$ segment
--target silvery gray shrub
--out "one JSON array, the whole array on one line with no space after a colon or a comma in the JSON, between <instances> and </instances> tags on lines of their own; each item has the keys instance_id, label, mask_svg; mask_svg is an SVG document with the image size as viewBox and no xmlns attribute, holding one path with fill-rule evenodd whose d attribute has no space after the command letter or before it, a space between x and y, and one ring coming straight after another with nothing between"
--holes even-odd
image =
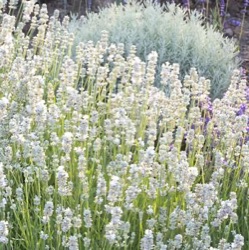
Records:
<instances>
[{"instance_id":1,"label":"silvery gray shrub","mask_svg":"<svg viewBox=\"0 0 249 250\"><path fill-rule=\"evenodd\" d=\"M110 42L125 44L125 52L128 54L131 45L136 45L137 50L137 54L142 60L146 60L149 53L154 50L159 53L157 68L157 73L155 85L160 87L159 85L161 65L166 62L181 64L180 77L188 73L191 67L195 67L198 71L199 75L207 78L211 80L211 95L212 99L222 97L229 85L232 71L239 66L239 61L237 57L237 49L235 41L224 37L211 26L203 27L203 18L201 14L196 11L187 12L187 10L173 4L161 7L157 4L150 1L146 1L145 5L131 1L125 6L113 4L108 8L103 9L98 13L89 13L88 17L79 20L73 19L69 26L69 31L75 33L75 46L80 42L91 40L96 43L100 39L102 30L108 31Z\"/></svg>"}]
</instances>

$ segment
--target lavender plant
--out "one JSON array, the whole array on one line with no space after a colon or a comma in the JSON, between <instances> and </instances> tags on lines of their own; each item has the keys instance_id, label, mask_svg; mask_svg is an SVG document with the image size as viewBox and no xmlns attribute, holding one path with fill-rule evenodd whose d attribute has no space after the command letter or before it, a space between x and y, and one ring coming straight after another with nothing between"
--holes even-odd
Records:
<instances>
[{"instance_id":1,"label":"lavender plant","mask_svg":"<svg viewBox=\"0 0 249 250\"><path fill-rule=\"evenodd\" d=\"M239 70L233 73L230 86L224 97L213 102L209 99L210 81L201 76L192 67L182 82L179 78L180 65L167 62L161 66L162 86L170 88L170 96L153 86L159 54L153 50L145 63L136 55L136 47L132 44L128 57L124 58L124 44L109 43L108 32L103 31L96 45L91 41L77 44L75 60L71 56L74 35L68 31L69 20L66 16L61 24L58 11L48 20L45 4L40 10L36 5L31 21L31 30L37 26L37 35L25 36L21 28L27 19L23 17L15 30L15 18L4 12L0 27L0 54L2 59L0 66L0 249L16 249L142 249L241 249L249 247L248 222L248 159L249 155L248 120L248 88L245 81L240 79Z\"/></svg>"},{"instance_id":2,"label":"lavender plant","mask_svg":"<svg viewBox=\"0 0 249 250\"><path fill-rule=\"evenodd\" d=\"M106 29L110 34L110 42L118 43L122 41L125 45L126 56L132 44L136 45L137 54L141 59L145 60L148 53L153 50L157 51L159 55L157 66L157 73L155 85L159 87L161 64L167 61L181 64L181 79L189 70L191 66L196 67L200 75L210 78L212 83L211 88L211 93L212 99L222 96L229 85L229 80L233 70L239 65L236 59L236 46L234 41L223 37L221 33L216 32L212 26L208 26L206 30L202 25L202 18L201 14L195 11L190 13L190 18L186 17L186 11L178 6L171 4L167 4L168 11L164 11L158 4L154 4L148 1L145 8L137 3L128 4L125 8L114 4L110 8L104 9L98 13L90 13L87 18L80 21L74 20L69 24L69 30L75 34L75 45L82 41L92 40L95 44L100 38L101 30Z\"/></svg>"}]
</instances>

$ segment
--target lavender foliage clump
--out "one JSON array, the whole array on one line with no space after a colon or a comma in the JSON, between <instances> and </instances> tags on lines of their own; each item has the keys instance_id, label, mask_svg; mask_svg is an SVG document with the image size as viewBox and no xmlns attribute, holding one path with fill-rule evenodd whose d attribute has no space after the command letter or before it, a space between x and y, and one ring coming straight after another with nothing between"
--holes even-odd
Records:
<instances>
[{"instance_id":1,"label":"lavender foliage clump","mask_svg":"<svg viewBox=\"0 0 249 250\"><path fill-rule=\"evenodd\" d=\"M123 42L126 55L128 55L130 47L133 43L137 48L137 55L142 59L146 61L146 56L150 50L157 50L159 54L159 59L157 63L157 71L154 85L160 87L160 71L163 63L166 61L179 63L181 65L180 72L180 80L189 70L191 65L196 67L200 75L208 78L212 81L211 90L212 101L216 97L220 98L229 86L229 80L232 70L238 67L239 63L237 56L235 41L225 38L210 25L206 30L202 25L202 18L201 14L195 11L189 13L189 18L186 19L186 10L179 7L174 4L167 4L167 11L163 11L161 6L148 1L145 7L136 3L127 4L126 7L113 5L97 14L91 13L84 22L76 21L71 22L68 29L76 35L74 47L80 42L91 40L96 43L100 37L100 31L104 29L110 33L110 41L116 43Z\"/></svg>"}]
</instances>

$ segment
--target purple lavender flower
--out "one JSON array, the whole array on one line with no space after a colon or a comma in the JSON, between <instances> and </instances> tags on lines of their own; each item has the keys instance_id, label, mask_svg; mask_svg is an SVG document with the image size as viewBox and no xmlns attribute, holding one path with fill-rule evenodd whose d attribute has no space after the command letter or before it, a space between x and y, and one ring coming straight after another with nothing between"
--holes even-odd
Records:
<instances>
[{"instance_id":1,"label":"purple lavender flower","mask_svg":"<svg viewBox=\"0 0 249 250\"><path fill-rule=\"evenodd\" d=\"M249 88L248 86L245 92L245 96L247 101L249 102Z\"/></svg>"},{"instance_id":2,"label":"purple lavender flower","mask_svg":"<svg viewBox=\"0 0 249 250\"><path fill-rule=\"evenodd\" d=\"M207 134L207 126L211 119L210 117L204 117L206 118L202 118L202 120L204 124L203 129L203 133L205 137Z\"/></svg>"},{"instance_id":3,"label":"purple lavender flower","mask_svg":"<svg viewBox=\"0 0 249 250\"><path fill-rule=\"evenodd\" d=\"M223 165L226 166L228 165L228 161L229 160L225 159L223 160L222 161Z\"/></svg>"},{"instance_id":4,"label":"purple lavender flower","mask_svg":"<svg viewBox=\"0 0 249 250\"><path fill-rule=\"evenodd\" d=\"M249 140L249 136L246 136L245 139L245 143L244 141L245 145ZM249 131L248 130L248 132L249 132Z\"/></svg>"},{"instance_id":5,"label":"purple lavender flower","mask_svg":"<svg viewBox=\"0 0 249 250\"><path fill-rule=\"evenodd\" d=\"M183 5L184 7L189 8L190 6L189 0L182 0Z\"/></svg>"},{"instance_id":6,"label":"purple lavender flower","mask_svg":"<svg viewBox=\"0 0 249 250\"><path fill-rule=\"evenodd\" d=\"M244 6L245 10L247 8L249 4L249 0L244 0L243 8Z\"/></svg>"},{"instance_id":7,"label":"purple lavender flower","mask_svg":"<svg viewBox=\"0 0 249 250\"><path fill-rule=\"evenodd\" d=\"M206 117L205 120L205 127L206 127L208 123L211 119L208 117Z\"/></svg>"},{"instance_id":8,"label":"purple lavender flower","mask_svg":"<svg viewBox=\"0 0 249 250\"><path fill-rule=\"evenodd\" d=\"M215 124L213 131L214 136L217 136L215 137L220 138L221 134L221 133L218 129L216 125Z\"/></svg>"},{"instance_id":9,"label":"purple lavender flower","mask_svg":"<svg viewBox=\"0 0 249 250\"><path fill-rule=\"evenodd\" d=\"M244 8L245 9L241 10L241 13L244 14L246 13L246 8L247 8L249 4L249 0L244 0L243 6Z\"/></svg>"},{"instance_id":10,"label":"purple lavender flower","mask_svg":"<svg viewBox=\"0 0 249 250\"><path fill-rule=\"evenodd\" d=\"M245 79L246 77L246 69L243 67L241 67L240 70L240 74L242 79Z\"/></svg>"},{"instance_id":11,"label":"purple lavender flower","mask_svg":"<svg viewBox=\"0 0 249 250\"><path fill-rule=\"evenodd\" d=\"M230 19L226 21L231 25L236 26L241 26L241 21L234 19Z\"/></svg>"},{"instance_id":12,"label":"purple lavender flower","mask_svg":"<svg viewBox=\"0 0 249 250\"><path fill-rule=\"evenodd\" d=\"M87 7L89 12L91 12L92 8L92 0L88 0L87 3Z\"/></svg>"},{"instance_id":13,"label":"purple lavender flower","mask_svg":"<svg viewBox=\"0 0 249 250\"><path fill-rule=\"evenodd\" d=\"M224 17L225 15L225 0L220 0L220 16Z\"/></svg>"},{"instance_id":14,"label":"purple lavender flower","mask_svg":"<svg viewBox=\"0 0 249 250\"><path fill-rule=\"evenodd\" d=\"M211 99L212 98L208 97L208 109L207 109L210 114L212 115L213 113L213 108L212 104Z\"/></svg>"},{"instance_id":15,"label":"purple lavender flower","mask_svg":"<svg viewBox=\"0 0 249 250\"><path fill-rule=\"evenodd\" d=\"M236 116L240 116L244 114L246 110L246 105L244 104L243 103L240 107L239 111L237 111Z\"/></svg>"}]
</instances>

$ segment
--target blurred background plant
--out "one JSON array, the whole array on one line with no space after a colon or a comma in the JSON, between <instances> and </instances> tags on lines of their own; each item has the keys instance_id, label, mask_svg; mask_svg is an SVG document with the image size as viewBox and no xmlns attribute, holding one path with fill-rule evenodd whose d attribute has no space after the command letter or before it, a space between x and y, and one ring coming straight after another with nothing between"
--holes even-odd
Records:
<instances>
[{"instance_id":1,"label":"blurred background plant","mask_svg":"<svg viewBox=\"0 0 249 250\"><path fill-rule=\"evenodd\" d=\"M240 51L240 56L242 60L242 65L241 72L248 77L249 61L249 21L248 8L249 0L174 0L155 0L153 1L162 4L170 3L174 2L191 10L197 10L204 14L205 20L204 24L208 25L212 24L215 30L222 32L227 37L237 39L238 50ZM65 15L70 15L70 13L74 13L74 17L76 17L76 13L78 18L82 15L86 15L90 12L97 12L113 3L126 5L127 0L39 0L39 4L46 3L48 7L48 13L50 17L55 9L60 9L60 16L61 21ZM143 4L145 0L136 0Z\"/></svg>"},{"instance_id":2,"label":"blurred background plant","mask_svg":"<svg viewBox=\"0 0 249 250\"><path fill-rule=\"evenodd\" d=\"M158 52L159 56L157 67L157 74L155 83L159 88L161 65L167 61L171 63L175 62L180 64L180 69L181 77L188 73L191 67L196 67L200 75L209 78L212 84L211 89L212 98L221 97L228 87L230 83L230 78L233 70L240 66L237 57L237 46L234 41L224 37L210 25L203 26L203 16L196 11L190 12L173 4L168 4L165 11L157 4L153 4L149 1L144 1L142 5L129 1L125 8L117 5L113 5L108 8L101 10L98 14L94 13L89 13L87 18L80 20L72 20L69 25L69 31L75 33L75 46L80 42L85 42L90 40L96 43L100 38L101 30L108 30L110 37L110 42L115 43L124 43L126 56L128 54L132 45L136 45L136 53L142 60L146 61L149 53L154 50Z\"/></svg>"}]
</instances>

